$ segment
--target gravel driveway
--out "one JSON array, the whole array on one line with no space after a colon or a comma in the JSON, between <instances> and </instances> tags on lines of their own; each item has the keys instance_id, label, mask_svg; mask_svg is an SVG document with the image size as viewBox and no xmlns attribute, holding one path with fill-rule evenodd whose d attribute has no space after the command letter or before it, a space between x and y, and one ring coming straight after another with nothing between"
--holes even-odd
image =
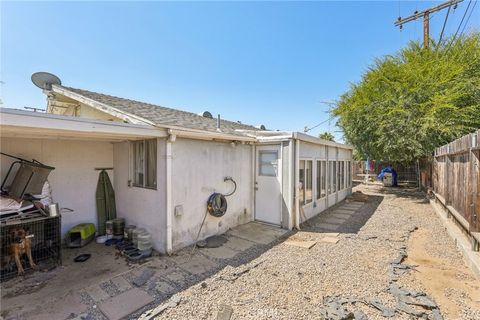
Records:
<instances>
[{"instance_id":1,"label":"gravel driveway","mask_svg":"<svg viewBox=\"0 0 480 320\"><path fill-rule=\"evenodd\" d=\"M236 267L228 266L203 281L175 295L172 303L158 315L158 319L351 319L381 319L388 317L395 319L427 318L435 319L480 319L480 295L479 282L464 264L460 254L423 195L407 189L386 189L375 185L365 186L361 185L354 188L370 195L368 201L349 218L342 223L336 231L339 239L338 243L320 241L332 230L322 229L334 208L307 222L301 231L289 236L297 240L312 240L318 242L309 249L288 245L284 242L279 243L256 258Z\"/></svg>"}]
</instances>

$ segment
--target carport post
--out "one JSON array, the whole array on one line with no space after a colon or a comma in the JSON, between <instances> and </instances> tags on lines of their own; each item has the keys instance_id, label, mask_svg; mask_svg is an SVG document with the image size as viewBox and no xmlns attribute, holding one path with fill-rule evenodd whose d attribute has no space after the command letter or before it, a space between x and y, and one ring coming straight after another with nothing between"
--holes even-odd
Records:
<instances>
[{"instance_id":1,"label":"carport post","mask_svg":"<svg viewBox=\"0 0 480 320\"><path fill-rule=\"evenodd\" d=\"M172 196L172 144L175 140L177 136L170 134L166 142L166 250L167 254L171 254L173 251L172 226L173 215Z\"/></svg>"}]
</instances>

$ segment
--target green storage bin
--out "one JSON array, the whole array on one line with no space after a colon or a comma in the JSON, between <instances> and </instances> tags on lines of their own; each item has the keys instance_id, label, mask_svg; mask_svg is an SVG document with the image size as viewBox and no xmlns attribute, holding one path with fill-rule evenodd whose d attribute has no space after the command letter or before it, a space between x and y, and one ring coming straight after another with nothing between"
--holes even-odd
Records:
<instances>
[{"instance_id":1,"label":"green storage bin","mask_svg":"<svg viewBox=\"0 0 480 320\"><path fill-rule=\"evenodd\" d=\"M75 248L84 246L94 239L96 230L95 229L95 225L92 223L83 223L78 225L77 225L72 228L67 232L65 240L67 247Z\"/></svg>"}]
</instances>

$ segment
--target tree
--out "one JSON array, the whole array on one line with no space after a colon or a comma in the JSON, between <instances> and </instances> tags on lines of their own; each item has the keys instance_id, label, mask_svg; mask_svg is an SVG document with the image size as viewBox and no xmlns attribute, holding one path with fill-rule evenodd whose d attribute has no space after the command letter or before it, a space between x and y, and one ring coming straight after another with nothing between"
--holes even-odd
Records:
<instances>
[{"instance_id":1,"label":"tree","mask_svg":"<svg viewBox=\"0 0 480 320\"><path fill-rule=\"evenodd\" d=\"M363 158L407 162L430 155L434 149L480 127L480 33L473 33L454 40L450 39L439 44L435 42L430 49L425 49L417 42L412 42L398 53L377 59L363 75L360 82L352 85L348 92L342 95L337 105L331 112L340 118L336 124L342 128L346 141L353 145Z\"/></svg>"},{"instance_id":2,"label":"tree","mask_svg":"<svg viewBox=\"0 0 480 320\"><path fill-rule=\"evenodd\" d=\"M319 138L324 140L331 141L335 141L334 138L333 134L332 134L329 132L324 132L320 134L319 133Z\"/></svg>"}]
</instances>

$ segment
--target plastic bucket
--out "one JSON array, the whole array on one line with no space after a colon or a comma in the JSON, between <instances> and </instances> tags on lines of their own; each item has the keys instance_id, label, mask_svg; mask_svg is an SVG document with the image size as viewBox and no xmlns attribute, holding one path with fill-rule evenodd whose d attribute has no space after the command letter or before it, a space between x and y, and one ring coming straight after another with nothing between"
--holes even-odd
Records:
<instances>
[{"instance_id":1,"label":"plastic bucket","mask_svg":"<svg viewBox=\"0 0 480 320\"><path fill-rule=\"evenodd\" d=\"M142 233L144 234L139 234L137 240L137 248L142 251L145 250L149 249L152 247L151 238L151 234L147 233Z\"/></svg>"},{"instance_id":2,"label":"plastic bucket","mask_svg":"<svg viewBox=\"0 0 480 320\"><path fill-rule=\"evenodd\" d=\"M135 225L127 225L124 230L124 238L131 241L132 240L133 230L137 228L136 227Z\"/></svg>"},{"instance_id":3,"label":"plastic bucket","mask_svg":"<svg viewBox=\"0 0 480 320\"><path fill-rule=\"evenodd\" d=\"M146 230L143 228L134 228L132 232L132 242L136 247L138 240L138 235L141 234L146 233Z\"/></svg>"},{"instance_id":4,"label":"plastic bucket","mask_svg":"<svg viewBox=\"0 0 480 320\"><path fill-rule=\"evenodd\" d=\"M113 235L113 220L107 220L106 223L106 234L109 235Z\"/></svg>"}]
</instances>

